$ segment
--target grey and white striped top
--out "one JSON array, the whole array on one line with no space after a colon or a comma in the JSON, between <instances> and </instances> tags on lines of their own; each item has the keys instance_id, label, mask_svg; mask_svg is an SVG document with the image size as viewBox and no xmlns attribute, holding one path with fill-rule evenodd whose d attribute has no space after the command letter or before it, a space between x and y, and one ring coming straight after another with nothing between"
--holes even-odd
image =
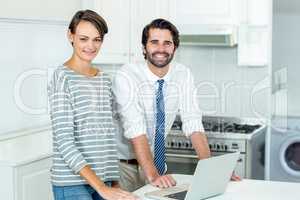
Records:
<instances>
[{"instance_id":1,"label":"grey and white striped top","mask_svg":"<svg viewBox=\"0 0 300 200\"><path fill-rule=\"evenodd\" d=\"M50 111L53 133L53 165L51 171L51 178L53 185L61 186L87 184L87 183L78 173L84 166L89 165L95 172L102 181L110 181L119 179L118 159L117 154L115 138L115 128L112 117L112 103L111 82L110 78L107 74L100 72L94 77L88 77L79 74L70 69L65 66L60 66L54 72L52 80L48 88L48 92L51 111Z\"/></svg>"}]
</instances>

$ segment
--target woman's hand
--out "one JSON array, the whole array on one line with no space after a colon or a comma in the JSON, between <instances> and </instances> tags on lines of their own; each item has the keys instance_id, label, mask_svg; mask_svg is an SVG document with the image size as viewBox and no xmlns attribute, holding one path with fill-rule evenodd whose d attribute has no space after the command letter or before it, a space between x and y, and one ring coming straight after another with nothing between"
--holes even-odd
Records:
<instances>
[{"instance_id":1,"label":"woman's hand","mask_svg":"<svg viewBox=\"0 0 300 200\"><path fill-rule=\"evenodd\" d=\"M104 199L109 200L141 200L137 196L129 192L122 190L119 188L110 187L104 186L106 187L103 187L100 193L100 194Z\"/></svg>"}]
</instances>

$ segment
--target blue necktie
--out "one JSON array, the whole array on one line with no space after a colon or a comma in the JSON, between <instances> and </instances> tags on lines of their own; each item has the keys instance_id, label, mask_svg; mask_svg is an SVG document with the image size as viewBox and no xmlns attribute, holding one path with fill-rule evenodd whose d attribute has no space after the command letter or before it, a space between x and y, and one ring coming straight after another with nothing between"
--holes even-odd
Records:
<instances>
[{"instance_id":1,"label":"blue necktie","mask_svg":"<svg viewBox=\"0 0 300 200\"><path fill-rule=\"evenodd\" d=\"M163 87L164 81L165 80L161 79L157 81L159 85L156 95L156 126L155 131L154 152L154 163L160 175L163 175L165 171L165 161L166 163L165 153L165 109L163 91Z\"/></svg>"}]
</instances>

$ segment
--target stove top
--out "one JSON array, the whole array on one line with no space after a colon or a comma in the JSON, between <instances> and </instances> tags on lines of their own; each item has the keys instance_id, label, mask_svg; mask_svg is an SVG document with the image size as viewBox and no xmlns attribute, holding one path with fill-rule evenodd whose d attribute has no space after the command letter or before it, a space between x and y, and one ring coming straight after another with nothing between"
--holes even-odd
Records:
<instances>
[{"instance_id":1,"label":"stove top","mask_svg":"<svg viewBox=\"0 0 300 200\"><path fill-rule=\"evenodd\" d=\"M203 116L202 120L205 131L204 133L207 137L211 151L230 151L230 152L238 150L241 152L246 152L246 143L249 141L257 140L257 138L264 138L267 126L266 126L265 122L259 119L229 117L207 116ZM166 147L170 149L181 150L188 150L192 149L192 144L189 138L186 137L182 132L182 123L179 117L177 117L166 139Z\"/></svg>"},{"instance_id":2,"label":"stove top","mask_svg":"<svg viewBox=\"0 0 300 200\"><path fill-rule=\"evenodd\" d=\"M250 134L254 132L257 129L261 127L261 125L253 125L245 124L229 123L223 122L225 123L219 123L203 122L203 125L206 132L212 132L229 133L233 133L246 134Z\"/></svg>"},{"instance_id":3,"label":"stove top","mask_svg":"<svg viewBox=\"0 0 300 200\"><path fill-rule=\"evenodd\" d=\"M202 120L203 126L204 126L205 132L220 133L229 133L246 134L250 134L261 127L263 125L259 124L248 123L243 120L237 118L229 117L212 117L204 116ZM181 118L177 116L175 121L172 126L171 130L176 130L181 131L182 129L182 123L180 119Z\"/></svg>"}]
</instances>

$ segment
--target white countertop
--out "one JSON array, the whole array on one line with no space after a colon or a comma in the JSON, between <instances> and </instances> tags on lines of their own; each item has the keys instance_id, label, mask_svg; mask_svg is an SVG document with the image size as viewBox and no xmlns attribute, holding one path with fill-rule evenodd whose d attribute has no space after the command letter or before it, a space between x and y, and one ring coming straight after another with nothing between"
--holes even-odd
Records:
<instances>
[{"instance_id":1,"label":"white countertop","mask_svg":"<svg viewBox=\"0 0 300 200\"><path fill-rule=\"evenodd\" d=\"M245 179L239 182L231 182L229 183L225 193L221 195L208 199L213 200L294 200L300 198L300 183L279 182ZM151 200L148 198L144 197L144 193L147 192L159 189L151 185L147 185L134 192L144 200ZM189 183L192 177L191 175L173 175L178 184Z\"/></svg>"},{"instance_id":2,"label":"white countertop","mask_svg":"<svg viewBox=\"0 0 300 200\"><path fill-rule=\"evenodd\" d=\"M13 137L2 138L0 141L0 166L16 166L29 163L37 160L52 156L52 134L51 127L47 126L43 127L39 127L34 129L26 130L17 134L13 134Z\"/></svg>"}]
</instances>

